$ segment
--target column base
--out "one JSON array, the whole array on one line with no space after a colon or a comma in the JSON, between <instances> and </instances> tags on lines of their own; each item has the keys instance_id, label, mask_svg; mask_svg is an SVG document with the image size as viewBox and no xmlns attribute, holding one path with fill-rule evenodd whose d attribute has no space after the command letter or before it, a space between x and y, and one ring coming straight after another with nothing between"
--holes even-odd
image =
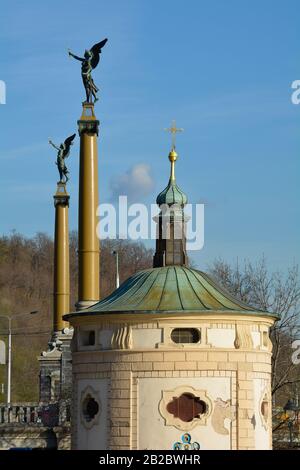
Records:
<instances>
[{"instance_id":1,"label":"column base","mask_svg":"<svg viewBox=\"0 0 300 470\"><path fill-rule=\"evenodd\" d=\"M76 311L81 311L86 309L90 307L91 307L99 302L99 300L81 300L83 301L78 301L75 305Z\"/></svg>"}]
</instances>

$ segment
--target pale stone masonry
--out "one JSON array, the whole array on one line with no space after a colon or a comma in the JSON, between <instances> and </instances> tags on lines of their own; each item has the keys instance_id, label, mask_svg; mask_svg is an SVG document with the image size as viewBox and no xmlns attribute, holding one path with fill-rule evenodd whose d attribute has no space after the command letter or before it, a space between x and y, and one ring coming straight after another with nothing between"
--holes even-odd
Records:
<instances>
[{"instance_id":1,"label":"pale stone masonry","mask_svg":"<svg viewBox=\"0 0 300 470\"><path fill-rule=\"evenodd\" d=\"M79 317L73 320L75 331L73 342L73 384L76 391L73 404L72 445L74 449L84 448L88 433L88 448L96 448L101 434L102 448L115 450L126 449L172 449L172 437L183 433L174 425L166 423L166 416L162 416L159 407L162 391L186 386L206 391L212 405L205 426L196 422L189 434L205 449L271 449L271 400L270 393L271 359L270 342L264 343L265 334L274 321L261 317L248 317L228 316L228 323L215 321L212 327L220 331L220 345L206 343L206 336L198 345L198 349L193 345L173 344L172 348L163 331L179 327L196 326L201 332L202 326L210 331L209 316L200 320L191 316L183 320L177 317L161 319L147 323L128 323L132 336L142 335L145 330L153 330L153 339L157 329L165 340L160 343L153 343L153 348L135 348L134 341L129 349L101 349L101 335L110 331L111 336L124 326L120 321L120 315L114 315L109 322L99 317ZM88 383L99 393L99 400L107 403L105 410L102 403L100 420L90 429L86 429L82 417L82 404L84 398L80 392L80 383ZM222 339L230 329L236 331L237 325L246 329L251 338L246 348L241 345L237 350L235 338L230 349L222 347ZM92 346L83 346L80 337L82 323L85 330L94 331L99 342ZM231 416L226 415L222 422L215 418L217 401L228 402L232 408ZM269 410L266 416L262 414L262 401L268 403L263 407ZM261 340L259 344L252 339L258 334ZM161 439L163 429L166 429L166 437ZM156 400L155 389L159 392Z\"/></svg>"}]
</instances>

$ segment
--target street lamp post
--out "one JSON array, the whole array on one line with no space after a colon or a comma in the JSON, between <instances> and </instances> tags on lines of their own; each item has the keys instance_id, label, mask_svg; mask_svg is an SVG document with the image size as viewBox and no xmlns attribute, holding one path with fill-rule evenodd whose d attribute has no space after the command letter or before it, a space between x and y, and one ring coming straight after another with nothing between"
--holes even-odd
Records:
<instances>
[{"instance_id":1,"label":"street lamp post","mask_svg":"<svg viewBox=\"0 0 300 470\"><path fill-rule=\"evenodd\" d=\"M289 416L288 420L289 438L290 443L289 441L290 446L292 446L293 440L293 426L298 420L298 416L299 408L297 405L295 400L289 399L285 406L283 408L286 414L290 413Z\"/></svg>"},{"instance_id":2,"label":"street lamp post","mask_svg":"<svg viewBox=\"0 0 300 470\"><path fill-rule=\"evenodd\" d=\"M5 315L0 315L0 318L4 318L8 320L8 361L7 382L7 405L10 405L11 401L11 379L12 373L11 375L12 365L12 320L13 318L23 316L23 315L34 314L38 313L38 311L31 311L31 312L23 314L15 315L11 316Z\"/></svg>"},{"instance_id":3,"label":"street lamp post","mask_svg":"<svg viewBox=\"0 0 300 470\"><path fill-rule=\"evenodd\" d=\"M115 284L116 289L119 288L119 258L119 254L117 250L114 250L113 253L114 257L115 255L116 265L116 269L115 282L116 286Z\"/></svg>"},{"instance_id":4,"label":"street lamp post","mask_svg":"<svg viewBox=\"0 0 300 470\"><path fill-rule=\"evenodd\" d=\"M12 327L11 329L12 323L12 319L11 317L7 317L9 326L8 333L8 364L7 383L7 404L8 406L11 402L11 373L12 363L11 359L12 347L12 337L11 332L12 334Z\"/></svg>"}]
</instances>

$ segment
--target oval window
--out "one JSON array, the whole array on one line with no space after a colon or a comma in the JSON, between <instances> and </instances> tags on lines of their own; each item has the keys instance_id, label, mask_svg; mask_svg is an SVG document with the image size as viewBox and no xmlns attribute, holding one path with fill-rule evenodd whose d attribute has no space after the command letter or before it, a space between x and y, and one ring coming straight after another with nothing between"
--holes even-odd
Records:
<instances>
[{"instance_id":1,"label":"oval window","mask_svg":"<svg viewBox=\"0 0 300 470\"><path fill-rule=\"evenodd\" d=\"M200 337L200 332L198 329L194 328L176 328L172 330L171 335L171 340L175 343L199 343L201 338Z\"/></svg>"}]
</instances>

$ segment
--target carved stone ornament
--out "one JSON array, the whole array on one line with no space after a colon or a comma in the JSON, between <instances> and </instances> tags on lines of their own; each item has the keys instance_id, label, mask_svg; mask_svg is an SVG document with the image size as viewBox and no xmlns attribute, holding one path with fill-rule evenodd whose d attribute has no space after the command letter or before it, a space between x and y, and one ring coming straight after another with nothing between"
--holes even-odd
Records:
<instances>
[{"instance_id":1,"label":"carved stone ornament","mask_svg":"<svg viewBox=\"0 0 300 470\"><path fill-rule=\"evenodd\" d=\"M41 353L41 356L45 357L49 356L54 357L60 357L61 355L61 351L62 341L60 340L59 333L55 332L54 332L51 337L50 341L48 343L48 350Z\"/></svg>"},{"instance_id":2,"label":"carved stone ornament","mask_svg":"<svg viewBox=\"0 0 300 470\"><path fill-rule=\"evenodd\" d=\"M251 334L250 326L248 325L241 324L239 325L240 324L236 325L236 333L235 338L234 345L236 349L252 349L253 347L253 342Z\"/></svg>"},{"instance_id":3,"label":"carved stone ornament","mask_svg":"<svg viewBox=\"0 0 300 470\"><path fill-rule=\"evenodd\" d=\"M267 348L268 353L269 352L272 352L273 346L272 342L270 338L268 330L261 332L262 336L262 343L263 347Z\"/></svg>"},{"instance_id":4,"label":"carved stone ornament","mask_svg":"<svg viewBox=\"0 0 300 470\"><path fill-rule=\"evenodd\" d=\"M211 413L212 409L212 403L205 390L197 390L189 386L183 386L170 390L166 390L162 391L162 397L159 404L159 412L164 419L167 426L173 426L179 430L188 431L199 425L206 425L207 419Z\"/></svg>"},{"instance_id":5,"label":"carved stone ornament","mask_svg":"<svg viewBox=\"0 0 300 470\"><path fill-rule=\"evenodd\" d=\"M124 326L117 328L114 332L111 339L111 348L114 349L132 349L132 329L129 325L124 325Z\"/></svg>"}]
</instances>

